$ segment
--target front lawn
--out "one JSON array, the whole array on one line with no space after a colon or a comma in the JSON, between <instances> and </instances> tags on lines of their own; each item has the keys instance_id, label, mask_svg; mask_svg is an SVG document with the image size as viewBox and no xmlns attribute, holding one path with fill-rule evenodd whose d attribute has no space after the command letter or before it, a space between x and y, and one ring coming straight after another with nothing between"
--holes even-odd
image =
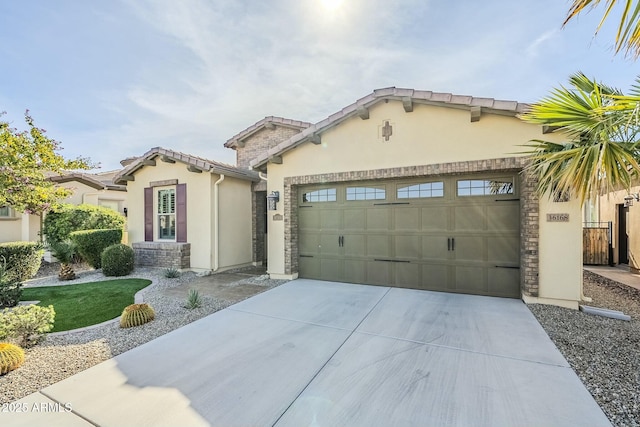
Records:
<instances>
[{"instance_id":1,"label":"front lawn","mask_svg":"<svg viewBox=\"0 0 640 427\"><path fill-rule=\"evenodd\" d=\"M96 324L119 317L126 306L134 303L134 294L152 283L148 279L119 279L105 281L84 283L72 285L24 288L21 300L26 301L39 300L39 305L44 306L53 305L56 314L54 326L51 332L66 331Z\"/></svg>"}]
</instances>

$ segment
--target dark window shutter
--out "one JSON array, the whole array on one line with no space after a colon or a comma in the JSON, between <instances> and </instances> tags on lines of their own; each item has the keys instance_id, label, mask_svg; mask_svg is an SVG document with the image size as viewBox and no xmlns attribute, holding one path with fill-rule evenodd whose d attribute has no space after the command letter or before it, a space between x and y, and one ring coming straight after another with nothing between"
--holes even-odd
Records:
<instances>
[{"instance_id":1,"label":"dark window shutter","mask_svg":"<svg viewBox=\"0 0 640 427\"><path fill-rule=\"evenodd\" d=\"M153 197L153 188L145 188L144 191L144 237L145 241L153 241L153 224L154 220Z\"/></svg>"},{"instance_id":2,"label":"dark window shutter","mask_svg":"<svg viewBox=\"0 0 640 427\"><path fill-rule=\"evenodd\" d=\"M177 222L176 241L179 242L187 242L187 201L186 184L178 184L176 187L176 224Z\"/></svg>"}]
</instances>

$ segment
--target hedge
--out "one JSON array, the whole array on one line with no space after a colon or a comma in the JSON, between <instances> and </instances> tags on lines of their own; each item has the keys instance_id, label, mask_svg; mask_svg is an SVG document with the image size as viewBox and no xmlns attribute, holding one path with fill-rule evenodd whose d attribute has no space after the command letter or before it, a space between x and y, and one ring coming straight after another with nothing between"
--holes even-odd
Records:
<instances>
[{"instance_id":1,"label":"hedge","mask_svg":"<svg viewBox=\"0 0 640 427\"><path fill-rule=\"evenodd\" d=\"M121 242L122 238L122 229L109 229L101 230L85 230L72 232L69 236L72 241L77 245L77 251L89 265L97 269L101 267L101 256L104 249L110 246Z\"/></svg>"},{"instance_id":2,"label":"hedge","mask_svg":"<svg viewBox=\"0 0 640 427\"><path fill-rule=\"evenodd\" d=\"M6 263L6 275L11 278L21 282L32 278L39 270L44 252L42 245L36 242L9 242L0 244L0 265Z\"/></svg>"},{"instance_id":3,"label":"hedge","mask_svg":"<svg viewBox=\"0 0 640 427\"><path fill-rule=\"evenodd\" d=\"M43 232L48 243L55 244L55 243L67 240L72 232L83 230L106 229L124 229L125 218L117 212L109 208L98 206L85 204L79 205L63 204L54 208L48 212L44 219L43 226Z\"/></svg>"}]
</instances>

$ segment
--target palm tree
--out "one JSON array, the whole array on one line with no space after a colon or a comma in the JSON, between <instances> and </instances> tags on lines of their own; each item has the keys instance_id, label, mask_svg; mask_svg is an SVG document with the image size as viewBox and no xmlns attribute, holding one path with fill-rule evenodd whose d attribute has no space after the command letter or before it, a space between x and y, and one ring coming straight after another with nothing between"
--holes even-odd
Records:
<instances>
[{"instance_id":1,"label":"palm tree","mask_svg":"<svg viewBox=\"0 0 640 427\"><path fill-rule=\"evenodd\" d=\"M615 48L615 52L618 53L624 48L627 54L637 59L640 55L640 3L633 0L627 0L618 2L617 0L606 0L606 6L604 14L596 30L596 35L616 5L622 5L622 14L616 35ZM574 0L564 21L563 26L587 8L590 10L598 6L603 0Z\"/></svg>"},{"instance_id":2,"label":"palm tree","mask_svg":"<svg viewBox=\"0 0 640 427\"><path fill-rule=\"evenodd\" d=\"M582 73L576 73L570 77L571 88L561 87L553 90L551 94L532 106L521 118L525 121L560 128L567 139L563 144L535 139L528 144L532 147L530 169L539 177L538 194L571 194L582 201L614 190L629 189L640 178L638 135L639 131L638 108L640 104L640 80L636 81L630 95L624 95L621 91L590 79Z\"/></svg>"},{"instance_id":3,"label":"palm tree","mask_svg":"<svg viewBox=\"0 0 640 427\"><path fill-rule=\"evenodd\" d=\"M72 280L76 278L76 275L72 265L73 260L76 253L76 244L69 240L52 244L50 247L52 255L60 261L61 265L58 276L59 280Z\"/></svg>"}]
</instances>

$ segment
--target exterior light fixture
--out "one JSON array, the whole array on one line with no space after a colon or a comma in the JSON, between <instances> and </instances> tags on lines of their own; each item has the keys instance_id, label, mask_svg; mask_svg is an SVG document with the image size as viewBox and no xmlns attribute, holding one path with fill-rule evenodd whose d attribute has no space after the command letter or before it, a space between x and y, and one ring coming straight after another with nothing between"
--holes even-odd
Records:
<instances>
[{"instance_id":1,"label":"exterior light fixture","mask_svg":"<svg viewBox=\"0 0 640 427\"><path fill-rule=\"evenodd\" d=\"M279 191L272 191L267 197L267 208L269 211L273 211L277 210L277 203L279 200Z\"/></svg>"},{"instance_id":2,"label":"exterior light fixture","mask_svg":"<svg viewBox=\"0 0 640 427\"><path fill-rule=\"evenodd\" d=\"M640 201L640 194L638 193L634 193L636 194L630 194L625 197L624 198L624 207L628 207L633 206L634 199L636 201Z\"/></svg>"}]
</instances>

